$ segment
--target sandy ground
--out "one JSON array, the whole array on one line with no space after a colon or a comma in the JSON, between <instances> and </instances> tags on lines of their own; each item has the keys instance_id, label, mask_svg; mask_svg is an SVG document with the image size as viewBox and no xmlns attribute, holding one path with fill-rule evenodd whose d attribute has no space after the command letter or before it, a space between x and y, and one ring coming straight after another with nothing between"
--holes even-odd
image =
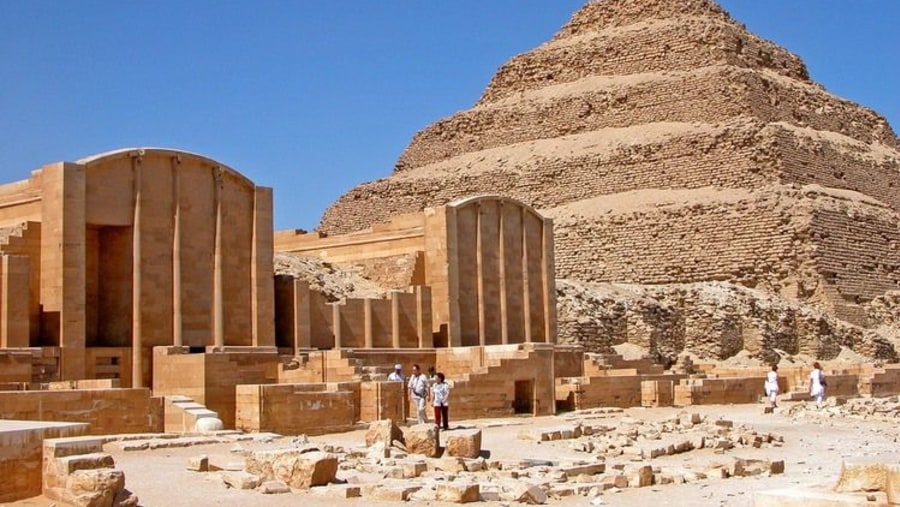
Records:
<instances>
[{"instance_id":1,"label":"sandy ground","mask_svg":"<svg viewBox=\"0 0 900 507\"><path fill-rule=\"evenodd\" d=\"M775 432L785 437L783 447L757 449L745 448L729 450L726 456L749 458L784 459L786 472L782 475L708 480L690 484L655 486L603 494L601 505L620 506L648 505L691 506L725 505L739 507L752 505L753 491L787 487L828 487L837 479L843 458L875 457L894 462L900 461L900 425L883 422L840 418L794 420L784 414L764 415L760 405L690 407L689 411L746 424L760 432ZM288 506L323 507L339 503L343 505L389 505L395 502L376 502L363 498L339 500L308 493L265 495L258 492L227 489L214 475L187 471L185 465L188 457L207 454L213 464L240 462L240 456L230 452L235 443L135 452L113 452L117 465L126 475L126 487L138 495L143 506ZM559 426L572 418L571 414L563 416L453 422L458 427L478 427L483 429L483 448L490 452L490 459L538 458L543 459L586 459L589 455L569 449L566 441L537 443L518 440L517 433L522 429ZM620 413L581 418L588 424L613 424L623 416L659 420L683 410L671 408L645 409L636 408ZM723 456L705 449L651 460L650 464L675 465L721 461ZM310 438L311 441L343 446L349 448L363 445L365 431L358 431ZM239 444L246 449L290 447L289 437L268 442L244 442ZM559 500L550 499L548 505L569 506L590 505L586 497L573 497ZM47 507L53 504L40 496L6 505ZM451 505L438 502L427 502L430 506ZM349 472L339 471L339 479Z\"/></svg>"}]
</instances>

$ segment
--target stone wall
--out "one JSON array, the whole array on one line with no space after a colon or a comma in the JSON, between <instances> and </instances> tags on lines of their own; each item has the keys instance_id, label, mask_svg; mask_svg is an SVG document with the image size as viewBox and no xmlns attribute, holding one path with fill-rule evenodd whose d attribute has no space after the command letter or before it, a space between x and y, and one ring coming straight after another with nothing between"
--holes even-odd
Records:
<instances>
[{"instance_id":1,"label":"stone wall","mask_svg":"<svg viewBox=\"0 0 900 507\"><path fill-rule=\"evenodd\" d=\"M286 435L333 433L352 429L359 418L359 383L320 384L240 385L236 387L236 410L234 418L234 427L243 431L271 432Z\"/></svg>"},{"instance_id":2,"label":"stone wall","mask_svg":"<svg viewBox=\"0 0 900 507\"><path fill-rule=\"evenodd\" d=\"M145 433L162 431L162 399L153 397L149 389L93 389L89 390L19 391L0 391L0 419L12 419L34 421L75 422L90 423L88 433L94 435L125 433Z\"/></svg>"},{"instance_id":3,"label":"stone wall","mask_svg":"<svg viewBox=\"0 0 900 507\"><path fill-rule=\"evenodd\" d=\"M66 423L23 421L0 421L0 475L3 479L0 483L0 502L11 502L40 495L42 490L42 451L44 439L78 436L86 434L89 425L85 423Z\"/></svg>"}]
</instances>

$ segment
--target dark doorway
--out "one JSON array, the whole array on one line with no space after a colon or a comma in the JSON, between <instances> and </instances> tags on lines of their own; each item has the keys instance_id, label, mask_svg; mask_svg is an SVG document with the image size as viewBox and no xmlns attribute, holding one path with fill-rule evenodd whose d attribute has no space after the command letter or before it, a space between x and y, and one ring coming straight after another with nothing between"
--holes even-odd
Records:
<instances>
[{"instance_id":1,"label":"dark doorway","mask_svg":"<svg viewBox=\"0 0 900 507\"><path fill-rule=\"evenodd\" d=\"M517 414L533 414L534 410L533 404L534 396L534 379L530 380L519 380L515 381L515 388L514 411Z\"/></svg>"}]
</instances>

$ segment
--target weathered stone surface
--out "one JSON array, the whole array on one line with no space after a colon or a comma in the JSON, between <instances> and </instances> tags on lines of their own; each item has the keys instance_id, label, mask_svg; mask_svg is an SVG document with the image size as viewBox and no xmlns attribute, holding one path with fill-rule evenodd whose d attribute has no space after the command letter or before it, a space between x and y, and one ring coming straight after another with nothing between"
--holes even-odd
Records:
<instances>
[{"instance_id":1,"label":"weathered stone surface","mask_svg":"<svg viewBox=\"0 0 900 507\"><path fill-rule=\"evenodd\" d=\"M482 431L477 430L466 430L456 431L447 436L446 451L451 456L467 458L476 458L481 454L482 436Z\"/></svg>"},{"instance_id":2,"label":"weathered stone surface","mask_svg":"<svg viewBox=\"0 0 900 507\"><path fill-rule=\"evenodd\" d=\"M887 469L883 463L868 461L843 461L840 477L834 489L837 492L853 492L880 491L884 490L887 482Z\"/></svg>"},{"instance_id":3,"label":"weathered stone surface","mask_svg":"<svg viewBox=\"0 0 900 507\"><path fill-rule=\"evenodd\" d=\"M401 430L392 419L386 419L371 422L365 435L366 446L371 446L378 442L384 443L386 447L390 447L394 441L404 442L403 432Z\"/></svg>"},{"instance_id":4,"label":"weathered stone surface","mask_svg":"<svg viewBox=\"0 0 900 507\"><path fill-rule=\"evenodd\" d=\"M323 485L334 481L338 464L336 455L319 451L309 452L299 452L295 450L277 450L275 451L258 451L249 454L246 461L246 470L251 473L256 474L263 480L281 480L292 488L307 489L312 486Z\"/></svg>"},{"instance_id":5,"label":"weathered stone surface","mask_svg":"<svg viewBox=\"0 0 900 507\"><path fill-rule=\"evenodd\" d=\"M512 501L535 505L540 504L545 504L548 499L547 495L543 489L538 486L524 482L507 482L502 485L502 490L500 494L501 499L507 501Z\"/></svg>"},{"instance_id":6,"label":"weathered stone surface","mask_svg":"<svg viewBox=\"0 0 900 507\"><path fill-rule=\"evenodd\" d=\"M432 424L425 424L413 425L404 431L404 438L407 450L411 454L419 454L428 457L434 457L438 456L440 447L439 442L439 434Z\"/></svg>"},{"instance_id":7,"label":"weathered stone surface","mask_svg":"<svg viewBox=\"0 0 900 507\"><path fill-rule=\"evenodd\" d=\"M207 433L224 430L224 424L222 420L216 417L201 417L196 421L194 430L199 433Z\"/></svg>"},{"instance_id":8,"label":"weathered stone surface","mask_svg":"<svg viewBox=\"0 0 900 507\"><path fill-rule=\"evenodd\" d=\"M189 457L187 463L186 468L188 470L200 472L207 472L209 469L209 459L207 455L198 455L200 456Z\"/></svg>"},{"instance_id":9,"label":"weathered stone surface","mask_svg":"<svg viewBox=\"0 0 900 507\"><path fill-rule=\"evenodd\" d=\"M454 503L468 503L480 501L480 489L478 484L472 484L456 482L452 482L447 484L438 484L436 490L436 500L439 501Z\"/></svg>"},{"instance_id":10,"label":"weathered stone surface","mask_svg":"<svg viewBox=\"0 0 900 507\"><path fill-rule=\"evenodd\" d=\"M858 496L800 489L778 489L780 490L761 491L754 493L753 507L861 507L874 505L863 496Z\"/></svg>"},{"instance_id":11,"label":"weathered stone surface","mask_svg":"<svg viewBox=\"0 0 900 507\"><path fill-rule=\"evenodd\" d=\"M291 493L291 488L284 483L280 481L267 481L262 483L259 487L260 493L265 494L282 494Z\"/></svg>"},{"instance_id":12,"label":"weathered stone surface","mask_svg":"<svg viewBox=\"0 0 900 507\"><path fill-rule=\"evenodd\" d=\"M125 487L125 477L123 471L107 469L98 469L96 470L77 470L66 477L66 488L68 492L70 502L77 507L113 507L115 500Z\"/></svg>"},{"instance_id":13,"label":"weathered stone surface","mask_svg":"<svg viewBox=\"0 0 900 507\"><path fill-rule=\"evenodd\" d=\"M343 499L350 498L357 498L361 496L361 487L353 484L328 484L330 485L313 487L309 490L317 494L330 497Z\"/></svg>"},{"instance_id":14,"label":"weathered stone surface","mask_svg":"<svg viewBox=\"0 0 900 507\"><path fill-rule=\"evenodd\" d=\"M259 485L260 478L254 474L243 471L223 471L221 476L224 483L230 487L243 490L254 489Z\"/></svg>"},{"instance_id":15,"label":"weathered stone surface","mask_svg":"<svg viewBox=\"0 0 900 507\"><path fill-rule=\"evenodd\" d=\"M888 502L891 504L900 504L900 464L894 463L885 465L886 478L885 491L887 495Z\"/></svg>"}]
</instances>

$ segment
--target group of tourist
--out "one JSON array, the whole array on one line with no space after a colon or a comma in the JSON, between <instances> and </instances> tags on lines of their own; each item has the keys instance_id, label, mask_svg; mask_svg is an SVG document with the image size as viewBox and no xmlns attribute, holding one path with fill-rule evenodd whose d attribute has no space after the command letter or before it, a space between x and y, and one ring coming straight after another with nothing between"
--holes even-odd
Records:
<instances>
[{"instance_id":1,"label":"group of tourist","mask_svg":"<svg viewBox=\"0 0 900 507\"><path fill-rule=\"evenodd\" d=\"M809 377L809 389L810 395L816 402L817 408L821 408L824 398L827 385L822 367L819 362L814 362L812 371ZM776 399L779 392L778 376L777 371L779 366L773 365L770 372L768 372L764 386L765 392L770 401L772 407L776 407Z\"/></svg>"},{"instance_id":2,"label":"group of tourist","mask_svg":"<svg viewBox=\"0 0 900 507\"><path fill-rule=\"evenodd\" d=\"M435 427L449 430L449 385L446 381L444 373L436 372L433 366L428 368L428 375L421 372L418 364L412 364L412 374L408 379L404 379L401 364L396 364L393 371L388 377L389 381L406 382L406 389L408 390L410 399L416 408L418 424L423 424L428 422L426 411L426 406L430 400L434 413Z\"/></svg>"}]
</instances>

